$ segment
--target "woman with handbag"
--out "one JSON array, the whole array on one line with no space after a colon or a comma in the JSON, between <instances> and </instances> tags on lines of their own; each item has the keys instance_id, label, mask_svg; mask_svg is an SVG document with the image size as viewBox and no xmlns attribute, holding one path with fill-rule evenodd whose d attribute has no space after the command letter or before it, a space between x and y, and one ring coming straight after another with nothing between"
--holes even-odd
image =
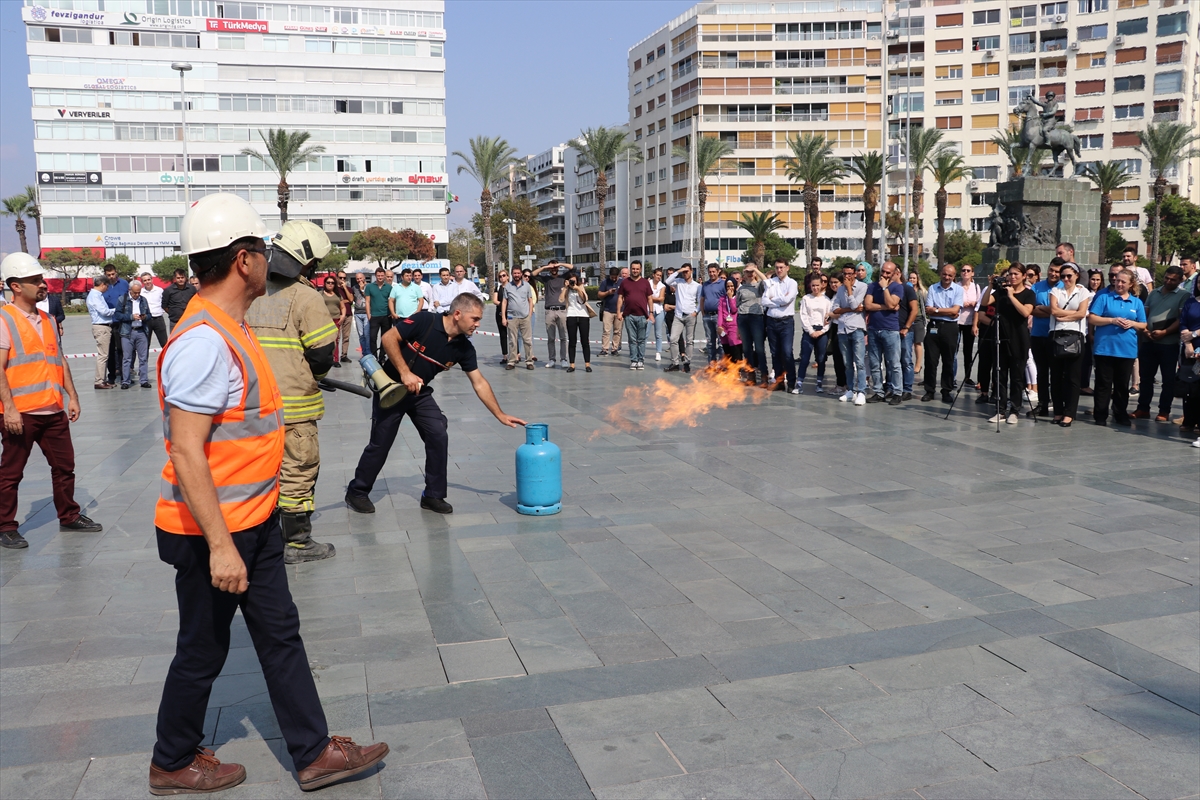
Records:
<instances>
[{"instance_id":1,"label":"woman with handbag","mask_svg":"<svg viewBox=\"0 0 1200 800\"><path fill-rule=\"evenodd\" d=\"M738 327L739 320L737 291L738 285L734 279L728 277L725 282L725 293L718 302L718 326L723 352L728 355L731 362L738 363L742 361L743 355L743 346Z\"/></svg>"},{"instance_id":2,"label":"woman with handbag","mask_svg":"<svg viewBox=\"0 0 1200 800\"><path fill-rule=\"evenodd\" d=\"M1181 434L1200 433L1200 382L1197 378L1200 371L1200 362L1197 358L1196 348L1200 343L1200 279L1193 282L1193 295L1184 302L1179 319L1181 343L1181 352L1180 367L1176 382L1176 394L1184 394L1184 413L1181 428ZM1200 438L1196 438L1192 446L1200 448Z\"/></svg>"},{"instance_id":3,"label":"woman with handbag","mask_svg":"<svg viewBox=\"0 0 1200 800\"><path fill-rule=\"evenodd\" d=\"M1117 424L1127 427L1133 425L1128 410L1130 379L1133 374L1138 344L1137 333L1146 329L1146 316L1143 302L1130 292L1137 279L1132 270L1126 269L1116 274L1109 291L1098 295L1091 304L1087 321L1095 326L1094 355L1096 380L1095 385L1093 420L1096 425L1107 426L1111 400L1113 420Z\"/></svg>"},{"instance_id":4,"label":"woman with handbag","mask_svg":"<svg viewBox=\"0 0 1200 800\"><path fill-rule=\"evenodd\" d=\"M1078 284L1079 270L1075 264L1069 262L1062 265L1060 275L1061 284L1051 289L1049 294L1051 318L1050 326L1051 352L1050 388L1054 414L1053 422L1065 428L1070 427L1077 413L1080 390L1080 375L1087 324L1087 315L1092 293Z\"/></svg>"}]
</instances>

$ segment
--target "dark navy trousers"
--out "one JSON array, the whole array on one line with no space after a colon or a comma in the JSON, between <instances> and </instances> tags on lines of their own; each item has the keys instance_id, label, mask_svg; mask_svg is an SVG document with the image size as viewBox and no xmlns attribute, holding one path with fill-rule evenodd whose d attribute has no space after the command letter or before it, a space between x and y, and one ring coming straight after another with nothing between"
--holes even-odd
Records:
<instances>
[{"instance_id":1,"label":"dark navy trousers","mask_svg":"<svg viewBox=\"0 0 1200 800\"><path fill-rule=\"evenodd\" d=\"M411 420L425 446L426 452L424 497L443 499L447 496L448 435L448 421L433 398L431 388L425 387L419 395L409 394L400 402L386 410L380 406L378 394L373 397L370 439L360 458L354 477L348 487L347 493L365 497L369 494L387 459L403 419L407 415Z\"/></svg>"},{"instance_id":2,"label":"dark navy trousers","mask_svg":"<svg viewBox=\"0 0 1200 800\"><path fill-rule=\"evenodd\" d=\"M175 567L180 623L176 654L166 678L157 723L157 742L153 751L153 763L169 772L189 765L204 738L203 727L212 684L220 674L229 651L231 621L240 607L258 656L279 727L298 772L311 764L329 743L328 728L300 634L298 612L290 594L283 559L283 540L276 512L263 524L231 535L247 568L249 587L241 596L212 587L209 565L210 552L204 536L179 535L156 528L160 559Z\"/></svg>"}]
</instances>

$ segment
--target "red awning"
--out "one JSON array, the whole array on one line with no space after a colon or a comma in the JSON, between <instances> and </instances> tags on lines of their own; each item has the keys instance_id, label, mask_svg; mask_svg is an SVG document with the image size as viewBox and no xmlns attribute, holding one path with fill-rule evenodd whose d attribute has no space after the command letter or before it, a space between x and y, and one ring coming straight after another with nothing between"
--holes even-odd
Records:
<instances>
[{"instance_id":1,"label":"red awning","mask_svg":"<svg viewBox=\"0 0 1200 800\"><path fill-rule=\"evenodd\" d=\"M91 289L93 281L91 278L81 278L72 279L67 287L67 291L77 293L85 293ZM64 279L60 278L46 278L47 291L52 294L62 294Z\"/></svg>"}]
</instances>

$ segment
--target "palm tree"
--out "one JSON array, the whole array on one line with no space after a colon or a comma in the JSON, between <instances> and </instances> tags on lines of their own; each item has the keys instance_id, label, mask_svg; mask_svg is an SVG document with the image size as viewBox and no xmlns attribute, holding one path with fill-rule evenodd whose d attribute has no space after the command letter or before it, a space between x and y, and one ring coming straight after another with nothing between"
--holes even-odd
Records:
<instances>
[{"instance_id":1,"label":"palm tree","mask_svg":"<svg viewBox=\"0 0 1200 800\"><path fill-rule=\"evenodd\" d=\"M568 142L568 146L576 149L579 153L579 161L593 169L596 175L595 192L599 210L598 214L600 229L598 236L600 264L602 270L606 262L605 217L605 207L608 191L607 171L613 168L617 162L629 160L640 162L643 158L641 148L628 140L628 134L616 128L607 128L602 126L594 129L589 128L581 132L581 136Z\"/></svg>"},{"instance_id":2,"label":"palm tree","mask_svg":"<svg viewBox=\"0 0 1200 800\"><path fill-rule=\"evenodd\" d=\"M864 245L864 261L872 262L876 208L880 198L880 185L884 178L885 162L882 154L878 150L855 155L847 167L848 171L862 181L864 186L862 196L865 232Z\"/></svg>"},{"instance_id":3,"label":"palm tree","mask_svg":"<svg viewBox=\"0 0 1200 800\"><path fill-rule=\"evenodd\" d=\"M931 172L934 180L938 186L935 196L937 219L937 235L936 250L939 268L945 263L944 255L945 223L948 195L945 188L947 184L959 181L970 176L971 172L961 155L948 147L937 153Z\"/></svg>"},{"instance_id":4,"label":"palm tree","mask_svg":"<svg viewBox=\"0 0 1200 800\"><path fill-rule=\"evenodd\" d=\"M803 184L806 258L809 264L817 254L817 234L819 223L819 186L840 183L845 174L845 163L832 155L832 143L819 133L804 133L787 140L793 154L783 159L786 175L791 182Z\"/></svg>"},{"instance_id":5,"label":"palm tree","mask_svg":"<svg viewBox=\"0 0 1200 800\"><path fill-rule=\"evenodd\" d=\"M923 194L924 184L923 177L926 171L930 170L937 157L949 146L942 141L944 134L942 130L921 128L910 132L905 154L911 178L911 189L914 196L913 205L913 214L919 218L923 216Z\"/></svg>"},{"instance_id":6,"label":"palm tree","mask_svg":"<svg viewBox=\"0 0 1200 800\"><path fill-rule=\"evenodd\" d=\"M524 164L518 160L518 152L502 137L489 137L480 135L469 140L470 157L459 150L452 153L464 162L458 165L456 175L465 172L475 179L481 187L480 203L489 294L495 295L496 288L495 251L491 229L493 198L490 187L508 176L510 167L517 172L525 172Z\"/></svg>"},{"instance_id":7,"label":"palm tree","mask_svg":"<svg viewBox=\"0 0 1200 800\"><path fill-rule=\"evenodd\" d=\"M1090 163L1083 173L1085 177L1092 182L1101 193L1100 222L1097 263L1103 263L1107 246L1107 236L1113 203L1112 192L1133 180L1133 176L1126 172L1124 165L1117 161Z\"/></svg>"},{"instance_id":8,"label":"palm tree","mask_svg":"<svg viewBox=\"0 0 1200 800\"><path fill-rule=\"evenodd\" d=\"M1 200L3 207L0 211L0 215L7 216L16 216L15 228L19 238L22 252L29 253L26 234L27 226L24 217L29 215L31 202L29 195L22 193L17 194Z\"/></svg>"},{"instance_id":9,"label":"palm tree","mask_svg":"<svg viewBox=\"0 0 1200 800\"><path fill-rule=\"evenodd\" d=\"M39 244L42 233L42 229L40 205L38 201L38 191L36 186L32 185L26 185L24 191L30 201L27 215L34 219L39 237Z\"/></svg>"},{"instance_id":10,"label":"palm tree","mask_svg":"<svg viewBox=\"0 0 1200 800\"><path fill-rule=\"evenodd\" d=\"M994 135L989 139L990 143L995 144L1006 157L1010 164L1010 178L1016 178L1022 176L1024 163L1028 155L1029 148L1020 146L1021 130L1016 124L1010 126L1004 131ZM1030 172L1034 175L1040 174L1045 158L1052 152L1046 148L1039 148L1035 150Z\"/></svg>"},{"instance_id":11,"label":"palm tree","mask_svg":"<svg viewBox=\"0 0 1200 800\"><path fill-rule=\"evenodd\" d=\"M766 241L769 235L775 231L787 226L775 213L768 211L761 212L745 212L735 224L747 232L750 237L748 244L753 251L753 260L760 270L765 271L763 261L765 255Z\"/></svg>"},{"instance_id":12,"label":"palm tree","mask_svg":"<svg viewBox=\"0 0 1200 800\"><path fill-rule=\"evenodd\" d=\"M696 192L702 231L703 231L708 190L704 179L718 168L721 159L733 153L733 147L727 142L715 137L699 137L695 156L698 182ZM691 137L688 137L686 146L673 146L672 155L677 158L690 159L691 155L689 150Z\"/></svg>"},{"instance_id":13,"label":"palm tree","mask_svg":"<svg viewBox=\"0 0 1200 800\"><path fill-rule=\"evenodd\" d=\"M1158 254L1161 226L1161 205L1168 183L1165 172L1180 162L1200 155L1200 150L1195 146L1200 140L1200 134L1189 123L1163 122L1151 125L1139 133L1141 143L1137 149L1148 159L1150 172L1154 177L1153 190L1155 207L1152 236L1149 257L1154 265Z\"/></svg>"},{"instance_id":14,"label":"palm tree","mask_svg":"<svg viewBox=\"0 0 1200 800\"><path fill-rule=\"evenodd\" d=\"M277 189L277 205L281 213L281 224L288 221L287 209L290 190L287 181L287 176L299 166L315 160L317 154L325 152L324 145L305 145L312 136L308 131L296 131L288 132L283 129L270 129L264 134L262 130L257 131L267 150L266 156L252 148L243 148L239 154L257 158L265 163L272 164L280 177Z\"/></svg>"}]
</instances>

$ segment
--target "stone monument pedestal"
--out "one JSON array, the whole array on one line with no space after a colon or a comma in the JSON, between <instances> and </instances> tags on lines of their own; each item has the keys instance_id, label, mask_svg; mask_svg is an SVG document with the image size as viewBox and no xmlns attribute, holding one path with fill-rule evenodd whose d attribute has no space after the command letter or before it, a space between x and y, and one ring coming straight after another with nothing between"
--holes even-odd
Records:
<instances>
[{"instance_id":1,"label":"stone monument pedestal","mask_svg":"<svg viewBox=\"0 0 1200 800\"><path fill-rule=\"evenodd\" d=\"M1076 262L1085 269L1098 264L1100 255L1095 248L1099 233L1100 193L1092 190L1092 183L1072 178L1020 177L997 185L997 201L993 209L991 239L983 254L982 270L984 274L991 274L999 260L1039 264L1045 273L1048 262L1053 258L1058 242L1070 242L1075 246Z\"/></svg>"}]
</instances>

